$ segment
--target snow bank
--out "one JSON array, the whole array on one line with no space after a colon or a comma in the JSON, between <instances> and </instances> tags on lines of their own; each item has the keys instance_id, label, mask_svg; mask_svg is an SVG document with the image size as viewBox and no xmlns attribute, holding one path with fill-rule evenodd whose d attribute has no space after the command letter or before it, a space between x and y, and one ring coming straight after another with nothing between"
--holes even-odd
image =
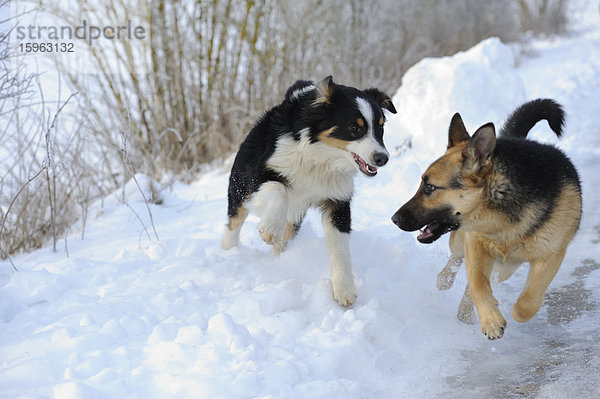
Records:
<instances>
[{"instance_id":1,"label":"snow bank","mask_svg":"<svg viewBox=\"0 0 600 399\"><path fill-rule=\"evenodd\" d=\"M9 263L0 263L0 397L54 398L414 398L507 396L538 386L539 397L552 397L552 392L598 392L599 316L587 312L571 324L551 324L546 321L547 304L531 322L519 325L508 316L525 280L525 269L494 290L509 324L504 339L489 343L475 326L461 324L454 316L467 279L461 270L453 289L439 293L435 288L435 276L447 261L447 237L429 246L417 244L413 234L399 231L389 220L397 208L412 195L425 166L444 151L451 114L458 111L471 131L488 120L498 124L520 103L537 95L558 96L571 118L579 121L578 139L595 144L600 126L595 92L561 82L577 80L582 72L593 85L600 80L600 40L597 35L537 44L537 58L517 59L513 49L492 38L456 56L424 60L408 71L394 100L399 115L390 115L385 139L391 150L409 137L413 147L395 155L373 180L357 176L357 192L353 202L353 231L351 245L359 300L351 309L339 308L332 299L328 258L319 216L311 211L289 250L274 258L256 232L257 218L250 216L242 231L240 247L226 252L218 247L225 220L227 176L220 172L207 173L193 185L176 184L171 193L165 193L163 206L151 206L161 242L148 238L144 230L150 228L146 207L133 182L124 189L130 205L140 219L119 200L122 190L96 207L96 218L88 221L85 242L78 239L79 231L68 237L70 258L46 248L14 259L21 271L13 274ZM584 222L551 289L575 282L572 272L586 258L600 259L596 239L598 197L597 145L574 151L584 180ZM582 283L592 291L600 286L600 272L589 266ZM584 45L593 60L573 49ZM568 70L560 67L566 57L573 60ZM583 362L570 359L568 348Z\"/></svg>"},{"instance_id":2,"label":"snow bank","mask_svg":"<svg viewBox=\"0 0 600 399\"><path fill-rule=\"evenodd\" d=\"M423 154L428 163L432 155L444 153L447 142L447 131L451 117L459 111L470 133L486 122L500 122L519 104L527 98L524 86L516 71L516 62L513 49L496 38L489 38L467 51L458 53L451 57L422 59L403 76L402 85L392 99L399 112L390 121L390 126L401 133L397 139L386 138L392 145L398 143L398 138L411 138L416 153Z\"/></svg>"}]
</instances>

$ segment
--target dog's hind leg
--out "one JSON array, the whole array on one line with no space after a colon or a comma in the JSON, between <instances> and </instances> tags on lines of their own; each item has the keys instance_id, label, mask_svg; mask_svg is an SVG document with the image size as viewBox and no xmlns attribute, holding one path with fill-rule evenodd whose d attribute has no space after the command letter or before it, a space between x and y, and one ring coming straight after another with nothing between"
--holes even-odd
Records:
<instances>
[{"instance_id":1,"label":"dog's hind leg","mask_svg":"<svg viewBox=\"0 0 600 399\"><path fill-rule=\"evenodd\" d=\"M549 256L545 259L531 262L526 284L516 303L512 306L512 315L515 320L519 322L525 322L531 319L538 311L542 304L544 295L550 283L556 274L564 257L565 251L552 257Z\"/></svg>"},{"instance_id":2,"label":"dog's hind leg","mask_svg":"<svg viewBox=\"0 0 600 399\"><path fill-rule=\"evenodd\" d=\"M329 200L322 204L323 215L322 220L329 253L332 273L331 278L334 299L341 305L346 307L352 305L355 301L357 296L353 278L349 244L350 238L350 202Z\"/></svg>"},{"instance_id":3,"label":"dog's hind leg","mask_svg":"<svg viewBox=\"0 0 600 399\"><path fill-rule=\"evenodd\" d=\"M475 324L476 321L474 309L474 304L471 297L469 285L467 284L462 298L458 308L457 314L457 318L461 321L467 324Z\"/></svg>"},{"instance_id":4,"label":"dog's hind leg","mask_svg":"<svg viewBox=\"0 0 600 399\"><path fill-rule=\"evenodd\" d=\"M234 216L229 216L229 221L227 225L221 241L222 248L227 250L232 248L238 245L239 239L240 231L245 220L248 214L248 210L244 207L240 206Z\"/></svg>"}]
</instances>

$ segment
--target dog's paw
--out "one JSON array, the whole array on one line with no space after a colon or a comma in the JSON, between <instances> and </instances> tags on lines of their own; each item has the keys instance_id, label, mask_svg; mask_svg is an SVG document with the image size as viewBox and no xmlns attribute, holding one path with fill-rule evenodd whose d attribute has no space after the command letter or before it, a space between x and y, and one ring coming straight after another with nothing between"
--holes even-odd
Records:
<instances>
[{"instance_id":1,"label":"dog's paw","mask_svg":"<svg viewBox=\"0 0 600 399\"><path fill-rule=\"evenodd\" d=\"M283 226L273 223L261 222L258 226L258 230L261 237L266 244L271 245L281 244L283 233Z\"/></svg>"},{"instance_id":2,"label":"dog's paw","mask_svg":"<svg viewBox=\"0 0 600 399\"><path fill-rule=\"evenodd\" d=\"M520 299L512 306L512 315L513 319L519 322L526 322L530 320L537 313L541 306L541 302L539 303L535 303L532 301L528 301Z\"/></svg>"},{"instance_id":3,"label":"dog's paw","mask_svg":"<svg viewBox=\"0 0 600 399\"><path fill-rule=\"evenodd\" d=\"M272 243L271 252L274 256L279 256L284 251L286 247L286 243L282 242L277 243L273 244Z\"/></svg>"},{"instance_id":4,"label":"dog's paw","mask_svg":"<svg viewBox=\"0 0 600 399\"><path fill-rule=\"evenodd\" d=\"M491 317L486 317L480 318L480 323L482 332L488 339L493 340L501 338L503 336L506 326L506 321L499 311L497 311L497 314Z\"/></svg>"},{"instance_id":5,"label":"dog's paw","mask_svg":"<svg viewBox=\"0 0 600 399\"><path fill-rule=\"evenodd\" d=\"M341 306L348 307L355 303L357 296L356 289L352 280L341 281L336 279L332 279L333 296L334 300L338 302Z\"/></svg>"},{"instance_id":6,"label":"dog's paw","mask_svg":"<svg viewBox=\"0 0 600 399\"><path fill-rule=\"evenodd\" d=\"M230 231L227 228L223 235L221 241L221 246L224 250L228 250L238 245L239 241L239 232Z\"/></svg>"},{"instance_id":7,"label":"dog's paw","mask_svg":"<svg viewBox=\"0 0 600 399\"><path fill-rule=\"evenodd\" d=\"M277 235L271 231L263 228L259 228L259 232L260 236L266 244L270 245L274 245L277 241Z\"/></svg>"}]
</instances>

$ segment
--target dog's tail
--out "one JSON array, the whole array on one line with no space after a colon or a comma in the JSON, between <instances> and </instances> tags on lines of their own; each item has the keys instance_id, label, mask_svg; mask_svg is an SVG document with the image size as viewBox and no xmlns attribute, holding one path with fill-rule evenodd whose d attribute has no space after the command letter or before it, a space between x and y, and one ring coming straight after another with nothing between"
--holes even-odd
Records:
<instances>
[{"instance_id":1,"label":"dog's tail","mask_svg":"<svg viewBox=\"0 0 600 399\"><path fill-rule=\"evenodd\" d=\"M564 112L561 105L551 99L536 99L522 105L511 114L505 122L500 131L500 137L517 138L525 138L532 127L538 122L543 119L547 121L550 127L558 137L561 137L564 124Z\"/></svg>"}]
</instances>

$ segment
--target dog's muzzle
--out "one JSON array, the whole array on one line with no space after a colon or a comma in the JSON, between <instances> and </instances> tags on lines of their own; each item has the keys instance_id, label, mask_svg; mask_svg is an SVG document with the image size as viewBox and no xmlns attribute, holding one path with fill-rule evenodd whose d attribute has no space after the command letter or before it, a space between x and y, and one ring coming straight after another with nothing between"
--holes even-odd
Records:
<instances>
[{"instance_id":1,"label":"dog's muzzle","mask_svg":"<svg viewBox=\"0 0 600 399\"><path fill-rule=\"evenodd\" d=\"M392 217L392 222L402 230L411 232L412 231L420 230L420 234L416 237L418 241L426 244L434 242L443 235L449 232L457 230L460 226L460 222L451 218L446 214L447 210L440 210L432 213L423 219L415 218L411 212L401 207Z\"/></svg>"},{"instance_id":2,"label":"dog's muzzle","mask_svg":"<svg viewBox=\"0 0 600 399\"><path fill-rule=\"evenodd\" d=\"M392 216L392 222L398 227L402 230L407 231L413 231L417 230L421 227L414 218L410 217L410 213L406 212L401 208Z\"/></svg>"}]
</instances>

